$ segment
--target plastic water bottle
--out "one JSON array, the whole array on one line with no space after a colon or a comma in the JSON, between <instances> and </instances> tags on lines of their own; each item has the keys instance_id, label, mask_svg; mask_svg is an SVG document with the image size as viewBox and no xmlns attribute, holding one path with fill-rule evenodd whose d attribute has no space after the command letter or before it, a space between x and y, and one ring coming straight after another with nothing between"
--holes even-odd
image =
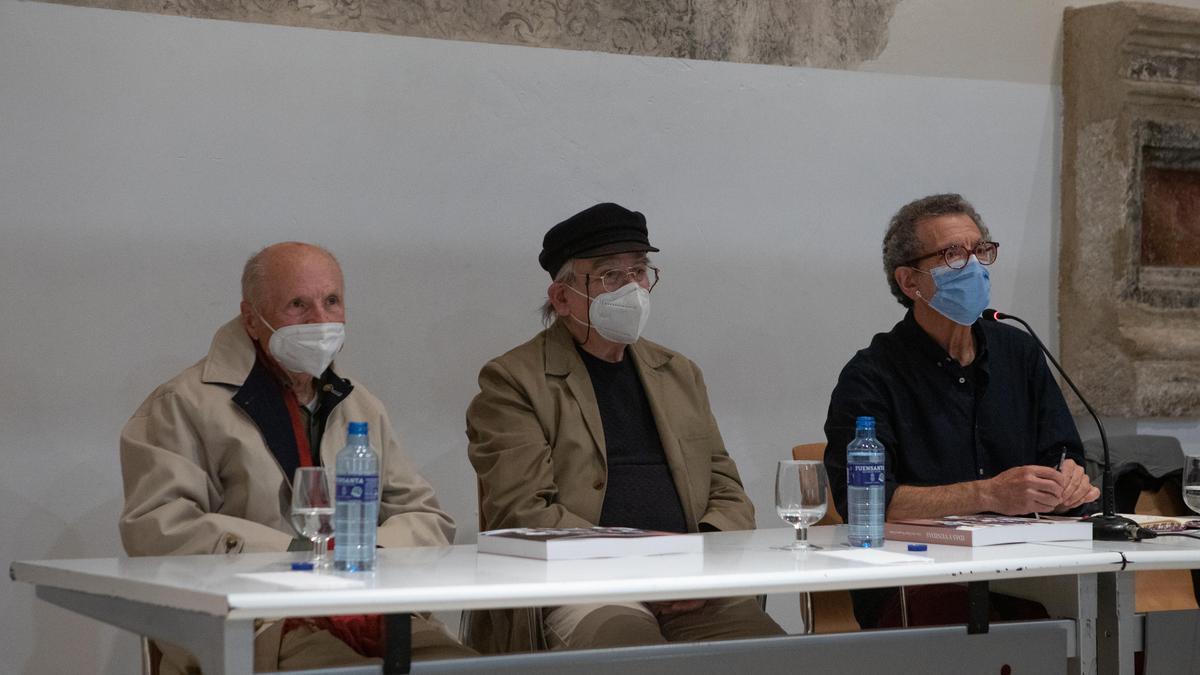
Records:
<instances>
[{"instance_id":1,"label":"plastic water bottle","mask_svg":"<svg viewBox=\"0 0 1200 675\"><path fill-rule=\"evenodd\" d=\"M864 416L856 418L856 437L847 447L847 467L849 544L856 547L881 547L884 541L885 493L885 457L884 446L875 438L875 421L873 417Z\"/></svg>"},{"instance_id":2,"label":"plastic water bottle","mask_svg":"<svg viewBox=\"0 0 1200 675\"><path fill-rule=\"evenodd\" d=\"M339 571L369 571L374 569L376 558L376 537L379 506L379 458L368 441L368 422L349 422L347 444L336 454L336 491L334 567Z\"/></svg>"}]
</instances>

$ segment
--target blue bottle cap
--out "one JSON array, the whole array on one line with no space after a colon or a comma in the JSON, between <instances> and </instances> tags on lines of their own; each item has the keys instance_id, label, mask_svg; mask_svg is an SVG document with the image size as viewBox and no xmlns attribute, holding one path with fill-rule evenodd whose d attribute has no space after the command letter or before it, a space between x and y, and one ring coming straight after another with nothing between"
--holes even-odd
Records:
<instances>
[{"instance_id":1,"label":"blue bottle cap","mask_svg":"<svg viewBox=\"0 0 1200 675\"><path fill-rule=\"evenodd\" d=\"M907 550L916 552L927 551L927 544L911 543L913 544L908 544Z\"/></svg>"},{"instance_id":2,"label":"blue bottle cap","mask_svg":"<svg viewBox=\"0 0 1200 675\"><path fill-rule=\"evenodd\" d=\"M875 420L873 416L860 416L856 418L856 428L875 428Z\"/></svg>"},{"instance_id":3,"label":"blue bottle cap","mask_svg":"<svg viewBox=\"0 0 1200 675\"><path fill-rule=\"evenodd\" d=\"M350 435L368 435L368 422L349 422L348 433Z\"/></svg>"},{"instance_id":4,"label":"blue bottle cap","mask_svg":"<svg viewBox=\"0 0 1200 675\"><path fill-rule=\"evenodd\" d=\"M293 571L312 571L314 568L313 563L309 562L294 562L290 564Z\"/></svg>"}]
</instances>

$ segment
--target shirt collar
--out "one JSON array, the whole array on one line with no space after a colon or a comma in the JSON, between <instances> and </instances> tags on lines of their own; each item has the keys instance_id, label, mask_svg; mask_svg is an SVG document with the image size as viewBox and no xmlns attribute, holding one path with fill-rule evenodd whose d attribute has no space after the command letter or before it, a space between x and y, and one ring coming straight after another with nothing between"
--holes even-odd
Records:
<instances>
[{"instance_id":1,"label":"shirt collar","mask_svg":"<svg viewBox=\"0 0 1200 675\"><path fill-rule=\"evenodd\" d=\"M910 308L895 328L895 332L905 343L916 349L922 359L933 365L952 365L956 368L962 368L920 325L915 319L914 311ZM975 340L976 352L975 360L966 367L977 367L986 373L988 369L987 365L988 349L985 329L982 321L978 320L972 326L972 334Z\"/></svg>"}]
</instances>

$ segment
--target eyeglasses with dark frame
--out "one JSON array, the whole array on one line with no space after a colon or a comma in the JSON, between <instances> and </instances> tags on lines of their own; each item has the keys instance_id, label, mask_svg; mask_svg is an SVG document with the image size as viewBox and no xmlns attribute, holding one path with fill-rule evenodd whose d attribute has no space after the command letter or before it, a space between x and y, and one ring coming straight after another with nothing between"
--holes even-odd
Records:
<instances>
[{"instance_id":1,"label":"eyeglasses with dark frame","mask_svg":"<svg viewBox=\"0 0 1200 675\"><path fill-rule=\"evenodd\" d=\"M952 269L961 269L965 267L971 255L975 255L981 265L990 265L995 262L998 255L999 242L991 241L981 241L969 250L958 244L927 254L917 257L905 262L903 266L911 266L920 261L937 256L941 256L946 265Z\"/></svg>"},{"instance_id":2,"label":"eyeglasses with dark frame","mask_svg":"<svg viewBox=\"0 0 1200 675\"><path fill-rule=\"evenodd\" d=\"M661 270L653 265L640 263L627 267L618 267L610 268L599 273L574 273L578 277L585 277L585 282L590 284L591 280L600 280L605 292L612 292L626 285L629 278L640 285L648 284L647 290L651 292L661 278Z\"/></svg>"}]
</instances>

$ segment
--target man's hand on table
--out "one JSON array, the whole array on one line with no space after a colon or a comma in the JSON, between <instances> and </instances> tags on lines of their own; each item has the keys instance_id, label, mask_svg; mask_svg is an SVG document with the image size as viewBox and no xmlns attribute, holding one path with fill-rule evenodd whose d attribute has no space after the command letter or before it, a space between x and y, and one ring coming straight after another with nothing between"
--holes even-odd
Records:
<instances>
[{"instance_id":1,"label":"man's hand on table","mask_svg":"<svg viewBox=\"0 0 1200 675\"><path fill-rule=\"evenodd\" d=\"M1051 467L1036 465L1026 465L1011 468L983 482L984 499L983 510L1008 515L1016 515L1051 511L1062 505L1065 488L1069 484L1066 475Z\"/></svg>"},{"instance_id":2,"label":"man's hand on table","mask_svg":"<svg viewBox=\"0 0 1200 675\"><path fill-rule=\"evenodd\" d=\"M1064 512L1093 501L1099 498L1100 492L1098 488L1092 485L1084 469L1071 459L1064 459L1060 471L1065 480L1060 503L1053 509L1057 513Z\"/></svg>"}]
</instances>

